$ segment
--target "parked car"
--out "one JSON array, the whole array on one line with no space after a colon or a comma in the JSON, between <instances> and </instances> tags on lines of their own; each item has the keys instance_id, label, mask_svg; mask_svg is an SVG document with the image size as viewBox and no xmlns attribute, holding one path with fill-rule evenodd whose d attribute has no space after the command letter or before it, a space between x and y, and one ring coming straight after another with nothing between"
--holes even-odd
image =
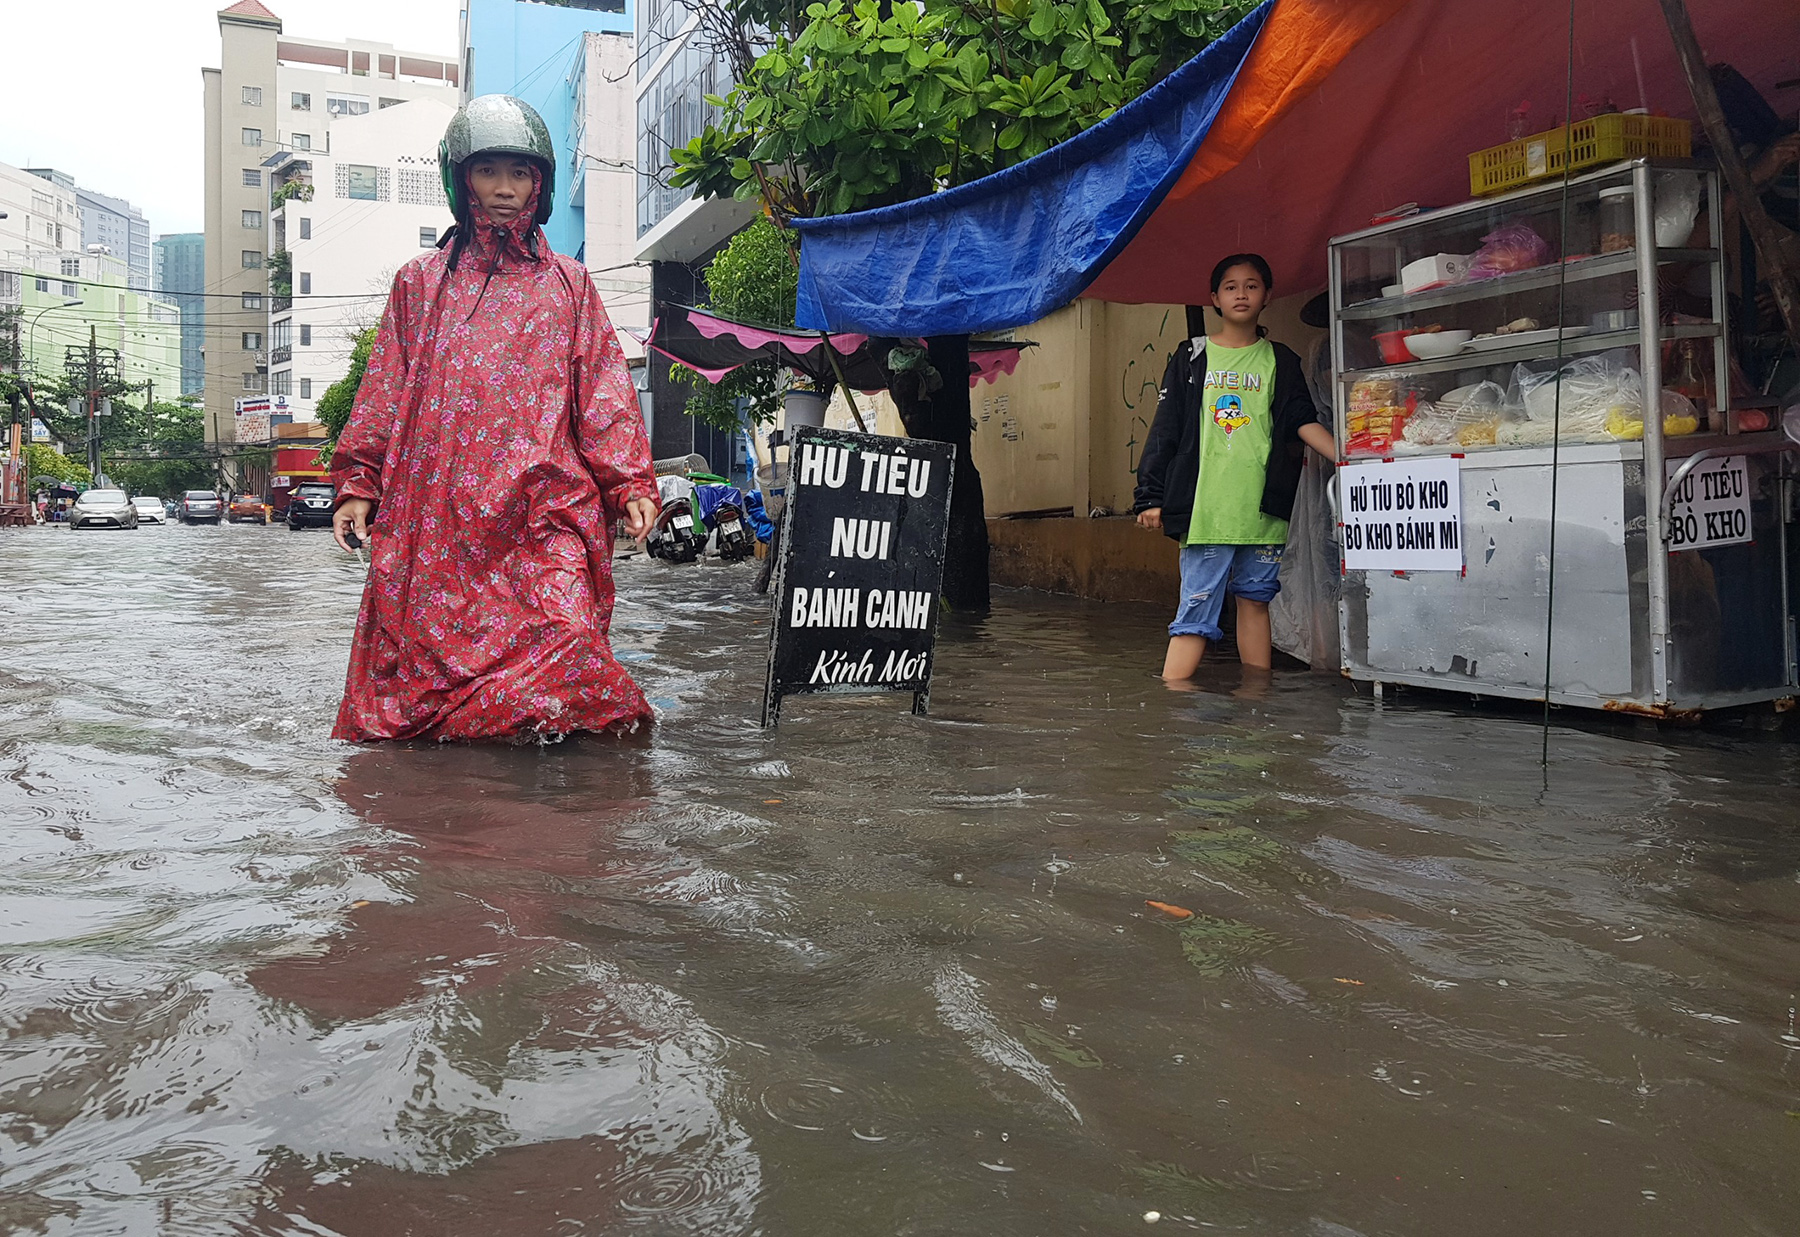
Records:
<instances>
[{"instance_id":1,"label":"parked car","mask_svg":"<svg viewBox=\"0 0 1800 1237\"><path fill-rule=\"evenodd\" d=\"M178 514L179 521L186 524L203 523L219 523L221 519L222 505L218 494L211 491L189 490L184 493L179 505Z\"/></svg>"},{"instance_id":2,"label":"parked car","mask_svg":"<svg viewBox=\"0 0 1800 1237\"><path fill-rule=\"evenodd\" d=\"M267 524L269 520L269 509L265 499L259 495L240 495L232 500L227 511L227 521L233 523L245 521Z\"/></svg>"},{"instance_id":3,"label":"parked car","mask_svg":"<svg viewBox=\"0 0 1800 1237\"><path fill-rule=\"evenodd\" d=\"M140 524L164 524L166 520L165 502L161 497L140 495L133 499L133 504L136 509L138 518Z\"/></svg>"},{"instance_id":4,"label":"parked car","mask_svg":"<svg viewBox=\"0 0 1800 1237\"><path fill-rule=\"evenodd\" d=\"M291 490L286 518L288 527L295 530L306 527L330 527L333 517L335 492L334 487L325 483L304 483Z\"/></svg>"},{"instance_id":5,"label":"parked car","mask_svg":"<svg viewBox=\"0 0 1800 1237\"><path fill-rule=\"evenodd\" d=\"M94 527L137 528L139 522L138 511L125 491L113 489L90 489L79 496L69 514L69 523L72 528Z\"/></svg>"}]
</instances>

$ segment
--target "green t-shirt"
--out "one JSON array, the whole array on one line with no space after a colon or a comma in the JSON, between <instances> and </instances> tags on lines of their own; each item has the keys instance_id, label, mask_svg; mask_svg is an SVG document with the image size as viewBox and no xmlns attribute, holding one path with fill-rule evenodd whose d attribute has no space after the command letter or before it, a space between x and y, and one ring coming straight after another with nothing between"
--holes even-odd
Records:
<instances>
[{"instance_id":1,"label":"green t-shirt","mask_svg":"<svg viewBox=\"0 0 1800 1237\"><path fill-rule=\"evenodd\" d=\"M1205 342L1205 372L1200 411L1198 476L1194 506L1185 545L1241 545L1284 544L1287 538L1287 521L1266 515L1260 510L1272 437L1271 401L1277 361L1271 344L1264 338L1247 347L1232 349Z\"/></svg>"}]
</instances>

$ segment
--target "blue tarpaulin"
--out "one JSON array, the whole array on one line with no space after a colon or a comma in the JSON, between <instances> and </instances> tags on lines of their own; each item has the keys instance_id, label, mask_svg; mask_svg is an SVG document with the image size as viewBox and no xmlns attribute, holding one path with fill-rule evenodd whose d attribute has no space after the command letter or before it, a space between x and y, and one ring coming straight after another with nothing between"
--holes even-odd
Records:
<instances>
[{"instance_id":1,"label":"blue tarpaulin","mask_svg":"<svg viewBox=\"0 0 1800 1237\"><path fill-rule=\"evenodd\" d=\"M1188 63L1103 122L1044 153L981 180L917 200L846 215L794 220L802 238L797 320L804 328L892 336L934 336L998 329L1032 322L1075 299L1139 229L1182 174L1212 125L1275 1L1268 0Z\"/></svg>"}]
</instances>

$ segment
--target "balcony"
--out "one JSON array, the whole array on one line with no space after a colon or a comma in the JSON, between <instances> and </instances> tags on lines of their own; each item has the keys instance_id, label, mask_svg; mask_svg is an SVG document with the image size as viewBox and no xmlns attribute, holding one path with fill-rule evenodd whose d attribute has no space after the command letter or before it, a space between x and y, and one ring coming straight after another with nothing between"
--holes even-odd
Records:
<instances>
[{"instance_id":1,"label":"balcony","mask_svg":"<svg viewBox=\"0 0 1800 1237\"><path fill-rule=\"evenodd\" d=\"M269 365L278 365L291 362L292 350L291 346L279 346L272 349L269 355Z\"/></svg>"},{"instance_id":2,"label":"balcony","mask_svg":"<svg viewBox=\"0 0 1800 1237\"><path fill-rule=\"evenodd\" d=\"M281 313L291 310L293 303L292 295L272 295L270 299L270 313Z\"/></svg>"}]
</instances>

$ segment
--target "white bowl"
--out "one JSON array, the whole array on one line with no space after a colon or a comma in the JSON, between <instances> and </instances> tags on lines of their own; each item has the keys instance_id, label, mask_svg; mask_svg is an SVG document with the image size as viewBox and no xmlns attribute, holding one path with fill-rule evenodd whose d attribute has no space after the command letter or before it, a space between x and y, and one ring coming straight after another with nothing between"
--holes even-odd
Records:
<instances>
[{"instance_id":1,"label":"white bowl","mask_svg":"<svg viewBox=\"0 0 1800 1237\"><path fill-rule=\"evenodd\" d=\"M1473 332L1469 330L1426 332L1404 336L1402 342L1410 353L1419 360L1431 360L1450 356L1460 351L1473 337Z\"/></svg>"}]
</instances>

